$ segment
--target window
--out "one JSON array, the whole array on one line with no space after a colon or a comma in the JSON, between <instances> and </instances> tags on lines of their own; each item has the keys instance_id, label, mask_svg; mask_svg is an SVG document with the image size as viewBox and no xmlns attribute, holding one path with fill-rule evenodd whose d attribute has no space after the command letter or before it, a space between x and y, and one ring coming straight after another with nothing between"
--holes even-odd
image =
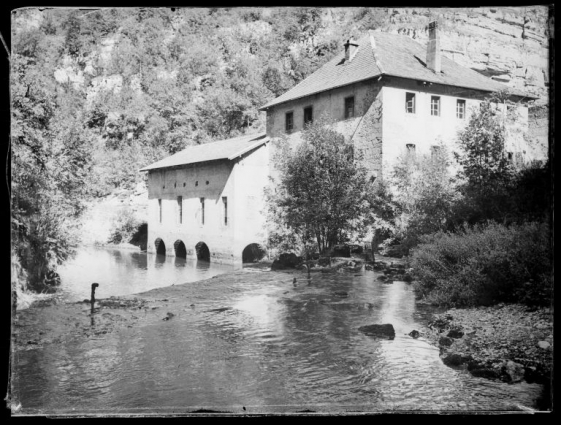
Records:
<instances>
[{"instance_id":1,"label":"window","mask_svg":"<svg viewBox=\"0 0 561 425\"><path fill-rule=\"evenodd\" d=\"M293 129L293 112L287 112L285 115L285 131L288 133L292 131Z\"/></svg>"},{"instance_id":2,"label":"window","mask_svg":"<svg viewBox=\"0 0 561 425\"><path fill-rule=\"evenodd\" d=\"M440 97L438 96L431 96L431 115L434 116L440 116Z\"/></svg>"},{"instance_id":3,"label":"window","mask_svg":"<svg viewBox=\"0 0 561 425\"><path fill-rule=\"evenodd\" d=\"M456 115L458 119L464 119L465 117L465 108L466 102L467 101L458 99L457 101L456 108Z\"/></svg>"},{"instance_id":4,"label":"window","mask_svg":"<svg viewBox=\"0 0 561 425\"><path fill-rule=\"evenodd\" d=\"M304 125L308 124L313 122L313 107L311 106L304 108Z\"/></svg>"},{"instance_id":5,"label":"window","mask_svg":"<svg viewBox=\"0 0 561 425\"><path fill-rule=\"evenodd\" d=\"M407 151L407 155L415 155L416 149L416 148L415 144L406 144Z\"/></svg>"},{"instance_id":6,"label":"window","mask_svg":"<svg viewBox=\"0 0 561 425\"><path fill-rule=\"evenodd\" d=\"M162 200L160 199L158 199L159 213L159 221L161 224L162 220Z\"/></svg>"},{"instance_id":7,"label":"window","mask_svg":"<svg viewBox=\"0 0 561 425\"><path fill-rule=\"evenodd\" d=\"M224 225L227 226L228 224L228 218L227 201L227 197L222 197L223 204L224 208Z\"/></svg>"},{"instance_id":8,"label":"window","mask_svg":"<svg viewBox=\"0 0 561 425\"><path fill-rule=\"evenodd\" d=\"M415 112L415 95L416 94L407 92L406 95L406 113L410 113L414 114Z\"/></svg>"},{"instance_id":9,"label":"window","mask_svg":"<svg viewBox=\"0 0 561 425\"><path fill-rule=\"evenodd\" d=\"M201 208L201 225L204 225L205 221L205 198L200 198Z\"/></svg>"},{"instance_id":10,"label":"window","mask_svg":"<svg viewBox=\"0 0 561 425\"><path fill-rule=\"evenodd\" d=\"M355 100L354 96L350 97L345 98L345 119L354 117L354 106Z\"/></svg>"},{"instance_id":11,"label":"window","mask_svg":"<svg viewBox=\"0 0 561 425\"><path fill-rule=\"evenodd\" d=\"M182 196L178 196L177 199L178 210L178 214L179 224L182 224Z\"/></svg>"}]
</instances>

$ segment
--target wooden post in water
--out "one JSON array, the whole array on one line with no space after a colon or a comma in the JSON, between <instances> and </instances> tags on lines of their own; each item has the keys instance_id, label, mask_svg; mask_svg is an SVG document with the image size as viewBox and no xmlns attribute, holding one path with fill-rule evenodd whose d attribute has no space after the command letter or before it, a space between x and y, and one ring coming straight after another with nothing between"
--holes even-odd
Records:
<instances>
[{"instance_id":1,"label":"wooden post in water","mask_svg":"<svg viewBox=\"0 0 561 425\"><path fill-rule=\"evenodd\" d=\"M90 299L91 305L91 314L95 313L94 312L95 296L95 289L100 285L97 283L92 283L91 288L91 301Z\"/></svg>"}]
</instances>

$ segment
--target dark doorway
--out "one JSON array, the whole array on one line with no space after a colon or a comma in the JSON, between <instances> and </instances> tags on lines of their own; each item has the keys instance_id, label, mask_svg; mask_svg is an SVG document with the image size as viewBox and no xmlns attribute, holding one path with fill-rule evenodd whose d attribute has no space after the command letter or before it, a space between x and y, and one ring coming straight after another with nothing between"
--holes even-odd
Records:
<instances>
[{"instance_id":1,"label":"dark doorway","mask_svg":"<svg viewBox=\"0 0 561 425\"><path fill-rule=\"evenodd\" d=\"M166 255L166 248L164 243L162 239L158 238L155 242L156 253L159 255Z\"/></svg>"},{"instance_id":2,"label":"dark doorway","mask_svg":"<svg viewBox=\"0 0 561 425\"><path fill-rule=\"evenodd\" d=\"M183 258L185 259L187 254L185 245L181 240L177 240L174 244L175 253L176 257Z\"/></svg>"},{"instance_id":3,"label":"dark doorway","mask_svg":"<svg viewBox=\"0 0 561 425\"><path fill-rule=\"evenodd\" d=\"M260 245L256 243L253 243L246 246L242 253L242 263L250 263L257 262L264 258L266 254L265 249Z\"/></svg>"},{"instance_id":4,"label":"dark doorway","mask_svg":"<svg viewBox=\"0 0 561 425\"><path fill-rule=\"evenodd\" d=\"M210 252L208 246L203 242L199 242L195 247L198 261L199 260L210 262Z\"/></svg>"}]
</instances>

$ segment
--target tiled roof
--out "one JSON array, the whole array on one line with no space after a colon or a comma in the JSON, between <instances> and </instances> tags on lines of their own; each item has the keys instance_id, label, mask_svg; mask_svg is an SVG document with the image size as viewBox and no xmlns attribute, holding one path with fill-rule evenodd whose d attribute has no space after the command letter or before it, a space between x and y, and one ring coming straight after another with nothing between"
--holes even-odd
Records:
<instances>
[{"instance_id":1,"label":"tiled roof","mask_svg":"<svg viewBox=\"0 0 561 425\"><path fill-rule=\"evenodd\" d=\"M189 147L177 153L145 167L139 171L147 171L155 169L164 168L209 161L220 160L232 160L251 150L260 146L269 140L264 133L259 134L247 135L235 138L198 145Z\"/></svg>"},{"instance_id":2,"label":"tiled roof","mask_svg":"<svg viewBox=\"0 0 561 425\"><path fill-rule=\"evenodd\" d=\"M535 99L536 97L510 88L504 85L484 76L473 70L459 65L447 58L441 53L441 67L442 73L437 74L425 66L426 60L426 47L406 36L376 31L371 31L358 41L358 50L350 62L346 63L344 50L312 74L288 91L260 108L262 110L281 103L372 78L382 75L393 76L489 92L508 89L513 95Z\"/></svg>"}]
</instances>

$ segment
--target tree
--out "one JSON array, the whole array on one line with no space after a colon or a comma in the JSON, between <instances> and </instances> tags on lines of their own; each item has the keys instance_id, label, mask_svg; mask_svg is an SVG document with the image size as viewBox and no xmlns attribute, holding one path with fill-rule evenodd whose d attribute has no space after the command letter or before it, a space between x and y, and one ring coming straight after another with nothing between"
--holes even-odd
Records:
<instances>
[{"instance_id":1,"label":"tree","mask_svg":"<svg viewBox=\"0 0 561 425\"><path fill-rule=\"evenodd\" d=\"M369 214L368 198L371 194L373 187L367 179L366 169L360 165L361 156L359 152L354 152L353 144L345 140L344 136L330 128L326 119L321 119L307 127L303 132L303 141L293 150L288 146L286 141L281 141L279 160L280 178L275 189L268 192L268 203L270 216L277 220L278 225L290 229L304 246L314 243L320 253L325 253L337 243L346 240L351 232L358 231L359 236L364 230L364 224Z\"/></svg>"},{"instance_id":2,"label":"tree","mask_svg":"<svg viewBox=\"0 0 561 425\"><path fill-rule=\"evenodd\" d=\"M454 208L460 198L457 188L457 180L450 170L449 152L443 143L434 147L431 154L416 154L409 153L399 158L394 166L390 180L393 185L393 200L396 205L395 211L396 217L395 222L394 235L400 242L404 254L408 254L409 249L418 244L421 235L444 230L448 227L453 216Z\"/></svg>"},{"instance_id":3,"label":"tree","mask_svg":"<svg viewBox=\"0 0 561 425\"><path fill-rule=\"evenodd\" d=\"M515 176L515 170L508 158L505 149L505 143L507 127L507 120L506 111L501 111L499 107L502 95L498 95L482 101L478 110L471 115L467 126L458 134L458 143L462 152L454 154L462 169L459 174L465 179L465 183L460 189L465 198L464 211L460 214L459 221L467 220L471 224L489 219L502 221L509 215L512 208L512 204L510 196Z\"/></svg>"}]
</instances>

